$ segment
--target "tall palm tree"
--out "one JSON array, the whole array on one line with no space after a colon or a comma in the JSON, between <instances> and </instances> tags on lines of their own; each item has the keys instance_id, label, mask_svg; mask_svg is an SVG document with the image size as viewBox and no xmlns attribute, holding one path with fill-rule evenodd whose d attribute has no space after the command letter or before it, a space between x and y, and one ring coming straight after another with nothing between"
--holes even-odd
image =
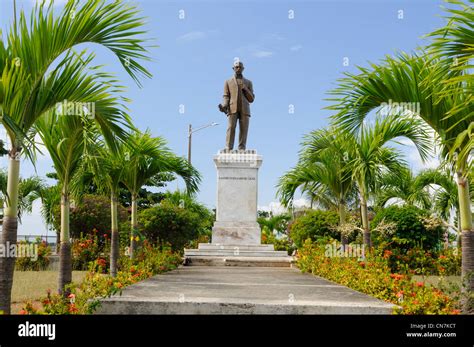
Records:
<instances>
[{"instance_id":1,"label":"tall palm tree","mask_svg":"<svg viewBox=\"0 0 474 347\"><path fill-rule=\"evenodd\" d=\"M72 281L72 266L69 227L69 220L71 195L78 186L73 183L82 181L76 177L82 173L80 169L87 162L96 144L99 133L102 129L108 130L120 127L121 123L128 121L128 117L122 113L118 114L108 113L116 111L113 107L114 98L101 97L95 104L99 111L93 118L88 117L58 114L57 110L47 113L36 121L35 126L43 144L51 156L61 190L61 216L60 255L60 269L58 287L60 293L66 294L64 287ZM110 139L110 143L114 144L116 140Z\"/></svg>"},{"instance_id":2,"label":"tall palm tree","mask_svg":"<svg viewBox=\"0 0 474 347\"><path fill-rule=\"evenodd\" d=\"M470 152L469 148L470 142L466 141L459 143L459 137L470 125L474 111L474 103L466 103L472 96L465 93L464 83L470 82L459 81L455 84L451 83L452 79L461 74L459 70L453 69L450 61L439 59L435 59L423 53L419 55L400 54L396 57L388 57L378 65L373 64L370 69L360 68L359 74L349 74L339 81L339 86L332 92L334 104L331 108L339 111L335 116L336 122L347 129L357 132L370 111L392 102L417 103L416 111L408 110L413 114L421 118L434 130L442 145L442 156L452 164L457 174L457 179L462 232L462 269L463 279L467 281L469 290L474 290L474 258L474 236L468 179L469 173L468 156L458 157L454 156L450 157L449 153L458 153ZM465 105L462 107L452 111L458 105ZM445 91L449 88L449 94Z\"/></svg>"},{"instance_id":3,"label":"tall palm tree","mask_svg":"<svg viewBox=\"0 0 474 347\"><path fill-rule=\"evenodd\" d=\"M74 47L83 43L95 43L109 49L120 61L126 72L138 83L140 75L150 76L149 72L139 64L139 60L147 58L147 51L142 37L144 20L137 15L138 11L134 6L118 1L107 3L103 0L92 0L85 2L78 0L69 0L59 14L54 13L53 1L47 6L38 1L28 21L23 10L10 29L5 40L0 40L0 104L2 115L1 121L6 130L12 145L9 151L8 176L8 192L9 200L5 208L4 224L1 243L16 244L17 230L18 183L20 170L20 156L23 154L33 158L31 151L32 139L30 132L38 118L65 100L72 102L88 102L96 99L102 91L100 87L90 88L91 79L84 67L91 56L75 53ZM1 258L0 263L0 310L6 313L10 313L10 301L14 264L14 258ZM114 129L103 130L105 136L110 139L121 134Z\"/></svg>"},{"instance_id":4,"label":"tall palm tree","mask_svg":"<svg viewBox=\"0 0 474 347\"><path fill-rule=\"evenodd\" d=\"M90 168L94 175L94 181L100 191L110 196L111 202L111 244L110 267L110 273L114 278L117 274L117 270L119 254L119 237L118 216L119 194L120 187L126 167L127 158L125 157L126 149L126 140L125 143L120 144L115 151L103 143L98 143L95 147L95 153L92 157Z\"/></svg>"},{"instance_id":5,"label":"tall palm tree","mask_svg":"<svg viewBox=\"0 0 474 347\"><path fill-rule=\"evenodd\" d=\"M371 194L377 190L381 176L387 172L395 174L401 170L404 163L400 160L401 154L393 148L388 146L389 142L394 142L401 137L410 139L418 148L423 158L427 158L429 147L428 137L421 121L406 117L392 115L384 118L377 117L374 124L366 124L362 125L360 132L356 134L335 128L335 133L340 139L339 144L347 160L347 167L358 190L364 242L367 247L371 246L368 213L368 202ZM310 135L307 141L308 150L313 156L331 149L336 142L330 141L325 137Z\"/></svg>"},{"instance_id":6,"label":"tall palm tree","mask_svg":"<svg viewBox=\"0 0 474 347\"><path fill-rule=\"evenodd\" d=\"M132 259L135 255L138 238L137 231L138 227L137 210L137 200L140 189L144 186L152 186L156 184L161 184L162 173L173 173L183 178L186 185L188 194L192 194L197 191L201 177L197 170L186 160L173 154L166 146L165 140L160 137L153 137L149 131L143 132L136 131L130 135L125 153L125 171L123 174L123 183L131 193L131 233L130 256Z\"/></svg>"},{"instance_id":7,"label":"tall palm tree","mask_svg":"<svg viewBox=\"0 0 474 347\"><path fill-rule=\"evenodd\" d=\"M334 128L328 129L320 129L312 132L306 136L302 144L299 161L295 168L284 174L279 180L277 194L280 198L281 203L285 206L291 206L296 191L301 188L302 192L310 195L312 200L316 200L333 207L338 210L341 225L345 223L346 219L347 207L355 187L350 170L349 165L350 159L347 154L346 140L345 135ZM345 246L347 243L347 238L341 234L341 241Z\"/></svg>"}]
</instances>

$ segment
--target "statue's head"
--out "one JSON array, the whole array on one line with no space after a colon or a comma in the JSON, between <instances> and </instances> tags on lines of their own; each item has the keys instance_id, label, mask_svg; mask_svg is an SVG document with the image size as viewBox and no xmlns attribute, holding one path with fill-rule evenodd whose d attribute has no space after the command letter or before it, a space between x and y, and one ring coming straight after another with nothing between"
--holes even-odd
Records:
<instances>
[{"instance_id":1,"label":"statue's head","mask_svg":"<svg viewBox=\"0 0 474 347\"><path fill-rule=\"evenodd\" d=\"M236 60L233 65L233 69L236 74L241 74L243 71L244 70L244 66L242 62L238 60Z\"/></svg>"}]
</instances>

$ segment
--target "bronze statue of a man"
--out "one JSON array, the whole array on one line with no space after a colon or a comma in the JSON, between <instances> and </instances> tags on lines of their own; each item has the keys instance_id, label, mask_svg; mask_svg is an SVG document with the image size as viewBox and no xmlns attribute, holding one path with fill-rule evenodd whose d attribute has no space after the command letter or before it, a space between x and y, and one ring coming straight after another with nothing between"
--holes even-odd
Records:
<instances>
[{"instance_id":1,"label":"bronze statue of a man","mask_svg":"<svg viewBox=\"0 0 474 347\"><path fill-rule=\"evenodd\" d=\"M249 104L253 102L255 97L253 90L253 86L251 81L243 77L242 73L244 69L243 63L239 61L236 61L233 66L234 73L233 77L225 81L223 100L221 104L219 104L219 110L227 114L228 122L226 137L226 150L232 150L234 145L235 133L237 119L239 122L239 139L238 150L246 150L246 144L249 124L250 112L250 108Z\"/></svg>"}]
</instances>

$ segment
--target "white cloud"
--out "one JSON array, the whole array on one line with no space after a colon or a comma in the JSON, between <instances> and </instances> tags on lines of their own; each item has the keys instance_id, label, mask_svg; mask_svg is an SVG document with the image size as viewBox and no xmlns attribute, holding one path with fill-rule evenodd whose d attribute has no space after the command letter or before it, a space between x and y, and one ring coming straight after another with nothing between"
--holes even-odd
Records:
<instances>
[{"instance_id":1,"label":"white cloud","mask_svg":"<svg viewBox=\"0 0 474 347\"><path fill-rule=\"evenodd\" d=\"M281 41L285 40L285 36L284 38L282 35L275 33L269 33L265 34L262 34L260 38L261 41Z\"/></svg>"},{"instance_id":2,"label":"white cloud","mask_svg":"<svg viewBox=\"0 0 474 347\"><path fill-rule=\"evenodd\" d=\"M269 205L259 206L258 209L263 211L272 212L273 215L278 215L283 213L288 212L288 209L281 204L281 203L277 201L273 201L268 204ZM293 205L296 209L301 208L310 208L310 202L303 198L299 198L301 199L297 199L293 200Z\"/></svg>"},{"instance_id":3,"label":"white cloud","mask_svg":"<svg viewBox=\"0 0 474 347\"><path fill-rule=\"evenodd\" d=\"M178 37L177 40L181 42L187 42L204 39L205 37L206 39L207 35L205 32L201 31L194 31L187 33Z\"/></svg>"},{"instance_id":4,"label":"white cloud","mask_svg":"<svg viewBox=\"0 0 474 347\"><path fill-rule=\"evenodd\" d=\"M256 50L251 54L254 56L258 58L260 58L271 57L274 53L275 52L264 50Z\"/></svg>"},{"instance_id":5,"label":"white cloud","mask_svg":"<svg viewBox=\"0 0 474 347\"><path fill-rule=\"evenodd\" d=\"M280 202L274 201L272 202L271 202L267 205L263 206L259 206L258 209L263 211L272 212L273 215L278 215L287 212L287 209L283 206L282 206Z\"/></svg>"},{"instance_id":6,"label":"white cloud","mask_svg":"<svg viewBox=\"0 0 474 347\"><path fill-rule=\"evenodd\" d=\"M303 46L298 44L298 45L291 46L290 49L291 51L295 52L300 50L304 47Z\"/></svg>"}]
</instances>

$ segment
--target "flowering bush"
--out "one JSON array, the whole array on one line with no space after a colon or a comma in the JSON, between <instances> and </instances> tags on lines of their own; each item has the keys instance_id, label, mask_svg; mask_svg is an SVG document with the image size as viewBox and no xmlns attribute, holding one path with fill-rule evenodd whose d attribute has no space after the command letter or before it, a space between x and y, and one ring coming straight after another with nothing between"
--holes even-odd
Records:
<instances>
[{"instance_id":1,"label":"flowering bush","mask_svg":"<svg viewBox=\"0 0 474 347\"><path fill-rule=\"evenodd\" d=\"M378 246L382 243L387 243L392 248L397 248L405 252L412 248L421 248L427 251L439 250L443 242L443 237L445 230L440 220L429 217L429 212L410 205L402 206L397 206L393 205L379 211L371 223L372 227L372 240L374 245ZM378 227L381 224L393 224L393 230L387 233L381 232Z\"/></svg>"},{"instance_id":2,"label":"flowering bush","mask_svg":"<svg viewBox=\"0 0 474 347\"><path fill-rule=\"evenodd\" d=\"M326 257L324 245L307 241L298 253L298 266L304 272L309 272L388 302L398 305L400 307L394 309L394 313L401 314L459 314L458 301L448 295L439 289L427 286L422 282L413 282L410 274L391 273L387 258L374 254L368 254L362 262L356 258L340 257Z\"/></svg>"},{"instance_id":3,"label":"flowering bush","mask_svg":"<svg viewBox=\"0 0 474 347\"><path fill-rule=\"evenodd\" d=\"M99 237L94 233L88 236L73 240L72 245L72 262L73 270L88 270L91 265L91 262L96 262L100 258L107 260L109 256L110 242L105 240L107 242L103 243L99 242Z\"/></svg>"},{"instance_id":4,"label":"flowering bush","mask_svg":"<svg viewBox=\"0 0 474 347\"><path fill-rule=\"evenodd\" d=\"M47 245L47 243L38 238L35 243L31 243L26 241L20 241L16 244L19 246L29 246L27 247L36 246L32 251L38 253L33 255L27 256L17 257L16 262L16 270L23 271L31 270L36 271L46 270L50 262L49 257L51 254L51 247Z\"/></svg>"},{"instance_id":5,"label":"flowering bush","mask_svg":"<svg viewBox=\"0 0 474 347\"><path fill-rule=\"evenodd\" d=\"M92 314L99 304L99 299L108 297L119 292L125 287L129 285L148 278L154 275L175 269L182 261L181 256L168 249L161 251L157 248L152 247L146 243L143 248L134 260L130 260L128 257L122 257L120 260L122 270L118 272L116 277L102 274L100 271L89 271L81 284L77 285L71 284L68 289L70 293L67 298L57 294L52 294L48 292L46 297L41 299L42 308L36 310L30 303L26 302L20 313L25 314ZM98 264L98 269L102 266Z\"/></svg>"},{"instance_id":6,"label":"flowering bush","mask_svg":"<svg viewBox=\"0 0 474 347\"><path fill-rule=\"evenodd\" d=\"M461 256L457 249L447 249L440 252L435 252L425 251L419 248L412 248L405 252L395 248L391 250L380 248L375 252L387 259L388 264L392 272L407 273L419 275L435 275L439 276L454 275L461 275Z\"/></svg>"}]
</instances>

